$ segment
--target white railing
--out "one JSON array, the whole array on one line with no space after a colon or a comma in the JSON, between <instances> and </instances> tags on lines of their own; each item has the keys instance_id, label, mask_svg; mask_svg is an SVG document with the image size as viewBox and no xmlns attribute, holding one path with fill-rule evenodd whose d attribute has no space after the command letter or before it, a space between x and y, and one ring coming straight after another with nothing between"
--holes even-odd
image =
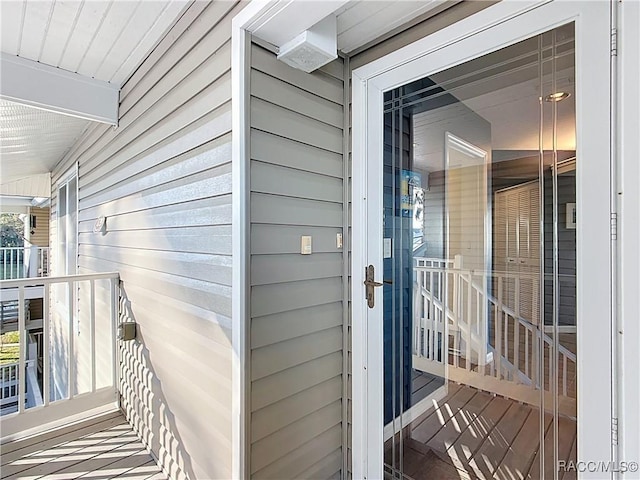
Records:
<instances>
[{"instance_id":1,"label":"white railing","mask_svg":"<svg viewBox=\"0 0 640 480\"><path fill-rule=\"evenodd\" d=\"M0 280L6 280L47 276L49 267L49 247L29 246L31 247L0 247L0 265L1 269L0 276Z\"/></svg>"},{"instance_id":2,"label":"white railing","mask_svg":"<svg viewBox=\"0 0 640 480\"><path fill-rule=\"evenodd\" d=\"M544 333L534 319L527 319L516 313L521 282L539 283L539 277L533 274L518 274L502 272L478 272L459 268L443 267L444 263L431 262L428 266L419 258L415 262L413 357L415 362L427 370L442 371L441 366L431 364L447 364L451 373L450 378L456 378L482 388L488 388L524 401L537 402L536 397L523 389L542 390L566 398L567 413L575 411L576 355ZM507 301L507 285L511 293L511 300ZM495 290L495 296L489 293L490 287ZM555 377L558 381L557 387L552 384ZM545 372L539 369L542 362ZM512 386L505 389L505 383Z\"/></svg>"},{"instance_id":3,"label":"white railing","mask_svg":"<svg viewBox=\"0 0 640 480\"><path fill-rule=\"evenodd\" d=\"M10 363L0 366L0 406L3 410L7 406L16 403L17 405L18 389L18 384L17 380L18 376L18 370L19 364L16 362Z\"/></svg>"},{"instance_id":4,"label":"white railing","mask_svg":"<svg viewBox=\"0 0 640 480\"><path fill-rule=\"evenodd\" d=\"M15 362L0 366L0 399L1 415L6 415L10 413L14 413L18 411L19 394L19 363ZM37 359L26 360L26 398L25 403L27 408L36 407L44 404L38 380L37 367Z\"/></svg>"},{"instance_id":5,"label":"white railing","mask_svg":"<svg viewBox=\"0 0 640 480\"><path fill-rule=\"evenodd\" d=\"M96 274L0 281L0 302L18 302L19 357L17 367L2 376L2 387L6 386L17 396L15 413L4 414L0 419L1 443L41 431L117 408L117 373L116 327L119 310L119 275L115 273ZM34 299L42 299L42 318L28 318L27 311Z\"/></svg>"}]
</instances>

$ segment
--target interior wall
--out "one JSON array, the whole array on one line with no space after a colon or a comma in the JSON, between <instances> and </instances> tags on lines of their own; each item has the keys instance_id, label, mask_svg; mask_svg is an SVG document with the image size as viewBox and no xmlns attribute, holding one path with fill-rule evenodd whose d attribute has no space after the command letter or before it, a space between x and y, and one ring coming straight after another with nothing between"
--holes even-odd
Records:
<instances>
[{"instance_id":1,"label":"interior wall","mask_svg":"<svg viewBox=\"0 0 640 480\"><path fill-rule=\"evenodd\" d=\"M231 254L231 20L243 6L235 2L193 2L121 89L119 127L96 125L83 135L52 173L54 188L61 175L74 165L78 166L79 198L78 273L117 271L121 277L121 319L137 323L137 339L121 345L121 405L128 420L172 479L227 479L231 477L231 385L232 381ZM58 201L54 194L51 211L52 226L51 245L56 245L56 216ZM97 218L106 216L106 231L95 233L93 227Z\"/></svg>"}]
</instances>

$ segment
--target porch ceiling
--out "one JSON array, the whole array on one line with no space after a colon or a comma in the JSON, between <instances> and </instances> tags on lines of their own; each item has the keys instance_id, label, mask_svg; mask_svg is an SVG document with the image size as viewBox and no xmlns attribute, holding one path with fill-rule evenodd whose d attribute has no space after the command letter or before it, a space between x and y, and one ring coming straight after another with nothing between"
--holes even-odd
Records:
<instances>
[{"instance_id":1,"label":"porch ceiling","mask_svg":"<svg viewBox=\"0 0 640 480\"><path fill-rule=\"evenodd\" d=\"M191 2L187 0L133 0L61 1L37 2L22 0L3 0L0 4L0 49L5 54L62 70L65 75L72 73L82 82L108 83L118 89L130 76ZM2 137L0 144L0 195L25 195L40 196L38 192L27 190L35 182L23 181L31 176L50 172L83 132L93 122L74 116L55 113L58 109L39 102L40 109L32 107L35 102L21 101L8 101L4 91L0 90L0 130ZM65 92L50 91L50 97L63 96ZM15 191L19 184L23 190Z\"/></svg>"},{"instance_id":2,"label":"porch ceiling","mask_svg":"<svg viewBox=\"0 0 640 480\"><path fill-rule=\"evenodd\" d=\"M337 20L337 42L338 50L351 55L373 43L415 24L443 9L450 7L461 0L377 0L373 1L355 0L306 0L295 2L284 0L276 0L271 7L271 11L266 12L264 17L248 28L254 35L278 48L319 21L331 14L335 15Z\"/></svg>"}]
</instances>

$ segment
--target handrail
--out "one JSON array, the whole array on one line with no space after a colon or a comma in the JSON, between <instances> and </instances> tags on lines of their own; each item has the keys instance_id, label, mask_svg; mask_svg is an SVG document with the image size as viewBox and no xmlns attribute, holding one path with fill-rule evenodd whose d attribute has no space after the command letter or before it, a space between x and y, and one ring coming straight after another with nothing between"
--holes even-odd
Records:
<instances>
[{"instance_id":1,"label":"handrail","mask_svg":"<svg viewBox=\"0 0 640 480\"><path fill-rule=\"evenodd\" d=\"M106 273L83 274L49 277L33 277L21 279L0 280L0 288L14 288L22 286L35 286L50 285L54 283L64 283L80 281L85 281L107 279L114 279L119 278L119 272L108 272Z\"/></svg>"}]
</instances>

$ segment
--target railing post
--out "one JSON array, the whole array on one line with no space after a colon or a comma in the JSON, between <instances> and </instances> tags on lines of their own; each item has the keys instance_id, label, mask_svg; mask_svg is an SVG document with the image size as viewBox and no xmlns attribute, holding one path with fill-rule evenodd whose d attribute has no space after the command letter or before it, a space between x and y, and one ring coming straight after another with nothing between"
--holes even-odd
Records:
<instances>
[{"instance_id":1,"label":"railing post","mask_svg":"<svg viewBox=\"0 0 640 480\"><path fill-rule=\"evenodd\" d=\"M434 297L434 281L433 270L430 270L429 275L429 286L430 284L429 293L429 340L429 359L437 361L437 355L436 353L438 345L437 340L437 333L438 329Z\"/></svg>"},{"instance_id":2,"label":"railing post","mask_svg":"<svg viewBox=\"0 0 640 480\"><path fill-rule=\"evenodd\" d=\"M18 289L18 318L19 340L19 355L18 380L18 412L23 413L25 409L26 389L26 339L25 295L24 286L20 286Z\"/></svg>"},{"instance_id":3,"label":"railing post","mask_svg":"<svg viewBox=\"0 0 640 480\"><path fill-rule=\"evenodd\" d=\"M89 317L89 329L91 360L91 392L96 391L96 343L95 332L96 312L95 289L95 280L91 279L90 282L90 294Z\"/></svg>"},{"instance_id":4,"label":"railing post","mask_svg":"<svg viewBox=\"0 0 640 480\"><path fill-rule=\"evenodd\" d=\"M413 354L420 356L419 346L420 344L419 334L420 330L420 320L422 316L420 305L422 296L421 283L421 271L414 269L416 280L413 293L413 322L412 326L413 332Z\"/></svg>"},{"instance_id":5,"label":"railing post","mask_svg":"<svg viewBox=\"0 0 640 480\"><path fill-rule=\"evenodd\" d=\"M501 350L502 346L502 328L503 304L503 276L498 276L498 302L496 306L495 321L496 321L495 332L496 333L495 344L496 354L494 359L496 366L496 378L500 379L501 373L501 358L502 354Z\"/></svg>"},{"instance_id":6,"label":"railing post","mask_svg":"<svg viewBox=\"0 0 640 480\"><path fill-rule=\"evenodd\" d=\"M120 313L119 309L120 303L119 295L120 283L118 278L113 278L110 280L111 300L111 325L112 339L111 337L113 366L112 377L113 386L115 391L118 396L118 402L120 403L119 393L120 383L120 353L118 347L117 331Z\"/></svg>"},{"instance_id":7,"label":"railing post","mask_svg":"<svg viewBox=\"0 0 640 480\"><path fill-rule=\"evenodd\" d=\"M39 277L38 271L39 263L39 246L32 245L29 249L28 264L28 268L25 277ZM26 254L26 247L25 252Z\"/></svg>"},{"instance_id":8,"label":"railing post","mask_svg":"<svg viewBox=\"0 0 640 480\"><path fill-rule=\"evenodd\" d=\"M467 326L466 345L466 370L471 370L471 359L472 351L471 347L472 339L471 322L472 300L472 275L470 271L467 276L467 307L466 322Z\"/></svg>"},{"instance_id":9,"label":"railing post","mask_svg":"<svg viewBox=\"0 0 640 480\"><path fill-rule=\"evenodd\" d=\"M50 337L51 333L50 328L50 286L48 283L44 285L43 312L43 402L46 407L49 404L51 395L50 392L50 375L51 367L50 362L51 358L50 345Z\"/></svg>"},{"instance_id":10,"label":"railing post","mask_svg":"<svg viewBox=\"0 0 640 480\"><path fill-rule=\"evenodd\" d=\"M68 294L68 319L69 323L68 328L68 343L69 347L68 356L68 398L71 399L74 397L74 392L73 383L75 376L75 341L74 320L73 290L75 283L72 281L67 282Z\"/></svg>"}]
</instances>

